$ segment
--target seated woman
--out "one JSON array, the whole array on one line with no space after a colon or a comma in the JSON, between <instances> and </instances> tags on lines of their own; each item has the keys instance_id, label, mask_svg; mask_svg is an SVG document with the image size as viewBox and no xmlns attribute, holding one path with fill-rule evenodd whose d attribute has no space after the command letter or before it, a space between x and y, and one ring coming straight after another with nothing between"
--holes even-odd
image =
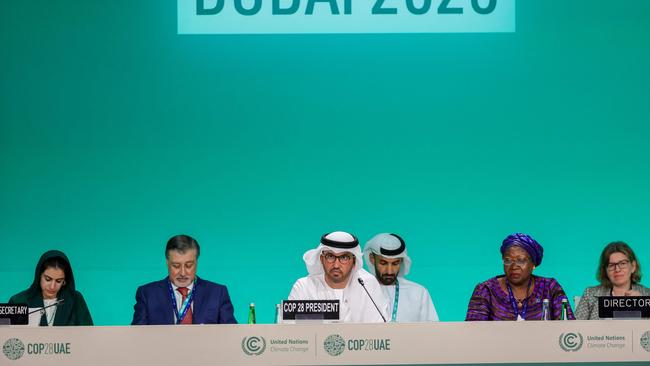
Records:
<instances>
[{"instance_id":1,"label":"seated woman","mask_svg":"<svg viewBox=\"0 0 650 366\"><path fill-rule=\"evenodd\" d=\"M506 237L500 249L502 256L505 275L497 276L477 285L470 300L466 316L466 321L489 320L538 320L542 318L543 303L544 299L549 299L548 319L560 319L562 312L562 300L567 298L561 286L555 279L536 276L532 275L533 270L542 263L543 249L541 245L528 235L518 233ZM567 299L567 319L575 319L570 306Z\"/></svg>"},{"instance_id":2,"label":"seated woman","mask_svg":"<svg viewBox=\"0 0 650 366\"><path fill-rule=\"evenodd\" d=\"M64 253L56 250L46 252L42 255L36 267L34 281L28 289L11 297L9 303L27 304L31 308L41 308L45 306L52 305L59 301L64 300L59 304L45 309L41 317L40 326L59 326L94 325L85 301L81 293L75 290L75 283L71 266L68 259Z\"/></svg>"},{"instance_id":3,"label":"seated woman","mask_svg":"<svg viewBox=\"0 0 650 366\"><path fill-rule=\"evenodd\" d=\"M626 243L618 241L608 244L602 251L596 277L600 285L586 288L578 304L576 311L576 317L581 320L600 319L598 313L598 296L646 296L650 295L650 289L639 284L641 277L641 272L640 265L637 261L635 253Z\"/></svg>"}]
</instances>

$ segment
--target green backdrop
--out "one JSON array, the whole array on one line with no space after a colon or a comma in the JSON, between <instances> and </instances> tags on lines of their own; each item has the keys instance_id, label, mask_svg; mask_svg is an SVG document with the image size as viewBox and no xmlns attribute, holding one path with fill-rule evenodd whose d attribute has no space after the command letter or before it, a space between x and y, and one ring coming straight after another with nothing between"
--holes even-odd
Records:
<instances>
[{"instance_id":1,"label":"green backdrop","mask_svg":"<svg viewBox=\"0 0 650 366\"><path fill-rule=\"evenodd\" d=\"M513 232L528 232L545 247L544 262L535 273L558 278L571 298L593 283L599 252L608 241L628 240L646 266L650 266L649 194L650 122L650 1L539 0L517 1L517 32L505 34L441 34L178 36L175 0L48 1L1 1L0 7L0 251L2 255L0 301L30 285L35 264L42 251L58 247L70 256L78 282L98 325L129 324L137 285L165 277L164 246L168 237L182 232L196 237L202 247L198 275L228 285L239 321L246 321L248 302L256 302L259 322L272 322L275 303L287 297L294 280L306 274L301 254L317 245L321 233L343 229L354 233L364 242L377 232L394 232L404 236L414 262L410 278L429 288L442 321L462 320L474 285L502 271L498 249L502 238Z\"/></svg>"}]
</instances>

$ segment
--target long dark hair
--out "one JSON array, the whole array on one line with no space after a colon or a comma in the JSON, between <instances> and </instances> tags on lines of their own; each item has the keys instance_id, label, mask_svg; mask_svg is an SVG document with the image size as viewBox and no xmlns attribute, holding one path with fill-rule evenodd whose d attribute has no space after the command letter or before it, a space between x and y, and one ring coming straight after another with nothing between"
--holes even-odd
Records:
<instances>
[{"instance_id":1,"label":"long dark hair","mask_svg":"<svg viewBox=\"0 0 650 366\"><path fill-rule=\"evenodd\" d=\"M610 289L613 286L607 275L607 268L609 263L609 259L612 254L618 252L626 255L630 262L630 264L635 263L636 265L636 270L631 275L631 284L638 284L642 278L640 264L637 260L635 253L629 245L621 241L614 241L616 242L609 243L603 250L600 257L600 261L596 276L601 285Z\"/></svg>"}]
</instances>

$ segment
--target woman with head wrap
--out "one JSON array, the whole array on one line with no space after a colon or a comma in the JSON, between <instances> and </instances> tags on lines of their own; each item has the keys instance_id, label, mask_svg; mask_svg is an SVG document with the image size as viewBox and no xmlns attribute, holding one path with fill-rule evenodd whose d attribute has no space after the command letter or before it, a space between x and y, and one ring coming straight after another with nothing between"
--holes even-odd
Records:
<instances>
[{"instance_id":1,"label":"woman with head wrap","mask_svg":"<svg viewBox=\"0 0 650 366\"><path fill-rule=\"evenodd\" d=\"M506 237L500 249L502 256L504 271L504 275L497 276L477 285L471 297L466 316L466 321L487 320L538 320L542 318L543 303L545 299L549 299L549 319L560 319L562 312L562 300L567 298L561 286L555 279L532 275L533 270L542 263L543 249L541 245L531 237L525 234L516 233ZM567 300L567 319L575 319Z\"/></svg>"},{"instance_id":2,"label":"woman with head wrap","mask_svg":"<svg viewBox=\"0 0 650 366\"><path fill-rule=\"evenodd\" d=\"M26 304L31 308L47 308L43 310L39 326L57 326L94 325L91 316L82 294L75 289L75 281L70 263L66 255L62 251L50 250L42 255L36 267L34 281L28 289L11 297L8 303L17 304Z\"/></svg>"},{"instance_id":3,"label":"woman with head wrap","mask_svg":"<svg viewBox=\"0 0 650 366\"><path fill-rule=\"evenodd\" d=\"M600 319L598 312L598 297L603 296L650 296L650 290L640 284L641 276L641 269L634 252L630 246L623 242L619 241L608 244L603 250L600 257L600 261L596 276L601 285L586 288L576 308L576 318L584 320Z\"/></svg>"}]
</instances>

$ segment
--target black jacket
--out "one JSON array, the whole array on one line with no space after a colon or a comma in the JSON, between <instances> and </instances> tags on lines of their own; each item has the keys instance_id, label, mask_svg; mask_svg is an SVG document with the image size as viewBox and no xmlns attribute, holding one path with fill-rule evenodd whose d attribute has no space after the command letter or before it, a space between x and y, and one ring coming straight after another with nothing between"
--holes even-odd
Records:
<instances>
[{"instance_id":1,"label":"black jacket","mask_svg":"<svg viewBox=\"0 0 650 366\"><path fill-rule=\"evenodd\" d=\"M31 308L43 307L44 305L40 283L41 275L46 268L42 268L45 261L51 258L57 257L68 264L68 269L65 274L65 283L61 288L57 295L58 300L64 299L63 303L58 305L53 325L58 326L93 325L92 318L82 294L75 289L75 283L71 265L67 257L63 252L55 250L51 250L42 255L36 267L35 272L34 280L32 284L28 289L10 297L9 304L26 304ZM40 326L47 326L47 320L44 312L40 322Z\"/></svg>"}]
</instances>

